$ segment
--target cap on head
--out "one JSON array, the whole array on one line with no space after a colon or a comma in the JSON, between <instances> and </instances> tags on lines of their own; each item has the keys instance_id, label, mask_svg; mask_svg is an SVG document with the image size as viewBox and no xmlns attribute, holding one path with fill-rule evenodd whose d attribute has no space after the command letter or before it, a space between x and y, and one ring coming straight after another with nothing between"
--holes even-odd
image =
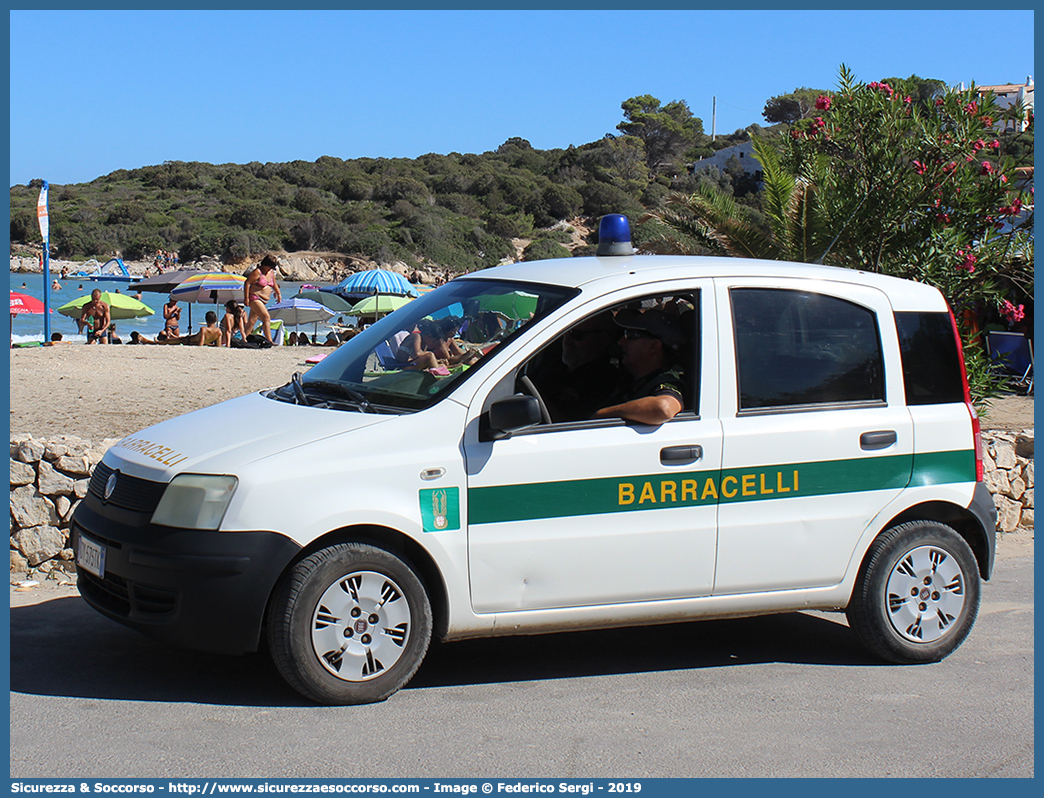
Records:
<instances>
[{"instance_id":1,"label":"cap on head","mask_svg":"<svg viewBox=\"0 0 1044 798\"><path fill-rule=\"evenodd\" d=\"M643 331L660 340L670 350L677 351L685 343L685 337L677 318L660 310L652 309L642 311L631 309L624 309L617 314L615 320L617 325L625 329L631 329Z\"/></svg>"}]
</instances>

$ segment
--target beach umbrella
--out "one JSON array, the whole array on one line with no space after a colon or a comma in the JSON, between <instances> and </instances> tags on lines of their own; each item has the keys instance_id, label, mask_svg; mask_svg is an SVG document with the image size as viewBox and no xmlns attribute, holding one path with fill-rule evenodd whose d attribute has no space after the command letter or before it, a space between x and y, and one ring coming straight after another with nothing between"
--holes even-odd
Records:
<instances>
[{"instance_id":1,"label":"beach umbrella","mask_svg":"<svg viewBox=\"0 0 1044 798\"><path fill-rule=\"evenodd\" d=\"M155 311L143 303L126 294L105 291L101 293L101 299L110 306L110 315L112 320L118 320L143 317L153 315ZM76 319L80 318L83 306L91 301L91 295L85 295L64 304L56 309L59 314Z\"/></svg>"},{"instance_id":2,"label":"beach umbrella","mask_svg":"<svg viewBox=\"0 0 1044 798\"><path fill-rule=\"evenodd\" d=\"M44 313L44 306L42 302L34 297L18 292L10 291L10 312L12 316L17 314L26 313L40 314Z\"/></svg>"},{"instance_id":3,"label":"beach umbrella","mask_svg":"<svg viewBox=\"0 0 1044 798\"><path fill-rule=\"evenodd\" d=\"M413 300L409 297L386 295L382 294L375 296L368 297L355 304L350 312L351 316L376 316L389 313L396 310Z\"/></svg>"},{"instance_id":4,"label":"beach umbrella","mask_svg":"<svg viewBox=\"0 0 1044 798\"><path fill-rule=\"evenodd\" d=\"M478 305L484 310L499 312L512 319L518 320L530 318L536 312L537 296L520 291L515 291L505 294L486 295L478 298Z\"/></svg>"},{"instance_id":5,"label":"beach umbrella","mask_svg":"<svg viewBox=\"0 0 1044 798\"><path fill-rule=\"evenodd\" d=\"M18 292L10 291L10 312L12 319L12 323L15 315L24 313L37 314L44 314L44 308L43 302L29 295ZM11 324L10 336L13 340L13 323Z\"/></svg>"},{"instance_id":6,"label":"beach umbrella","mask_svg":"<svg viewBox=\"0 0 1044 798\"><path fill-rule=\"evenodd\" d=\"M293 298L298 298L311 300L330 309L336 313L346 313L351 311L353 303L334 293L326 291L311 290L307 291L302 290Z\"/></svg>"},{"instance_id":7,"label":"beach umbrella","mask_svg":"<svg viewBox=\"0 0 1044 798\"><path fill-rule=\"evenodd\" d=\"M302 324L313 323L317 329L318 322L325 322L336 315L334 311L314 301L293 297L267 307L272 319L281 320L287 325L296 327Z\"/></svg>"},{"instance_id":8,"label":"beach umbrella","mask_svg":"<svg viewBox=\"0 0 1044 798\"><path fill-rule=\"evenodd\" d=\"M245 278L239 275L228 274L221 272L209 272L201 273L197 272L173 288L169 292L175 299L192 303L222 304L232 299L243 303Z\"/></svg>"},{"instance_id":9,"label":"beach umbrella","mask_svg":"<svg viewBox=\"0 0 1044 798\"><path fill-rule=\"evenodd\" d=\"M354 273L346 278L333 289L338 293L345 294L372 295L377 294L389 294L414 297L420 293L403 275L393 271L384 269L373 269Z\"/></svg>"},{"instance_id":10,"label":"beach umbrella","mask_svg":"<svg viewBox=\"0 0 1044 798\"><path fill-rule=\"evenodd\" d=\"M180 269L149 277L128 286L129 291L138 291L160 293L168 293L191 277L200 274L198 270Z\"/></svg>"}]
</instances>

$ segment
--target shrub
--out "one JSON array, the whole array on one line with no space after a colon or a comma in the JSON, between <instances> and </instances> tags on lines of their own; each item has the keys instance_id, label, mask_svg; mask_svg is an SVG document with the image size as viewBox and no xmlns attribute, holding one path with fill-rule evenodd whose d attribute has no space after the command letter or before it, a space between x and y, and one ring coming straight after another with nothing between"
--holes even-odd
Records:
<instances>
[{"instance_id":1,"label":"shrub","mask_svg":"<svg viewBox=\"0 0 1044 798\"><path fill-rule=\"evenodd\" d=\"M529 245L525 249L522 256L522 261L530 261L570 257L571 253L567 248L558 243L546 238L541 238L534 241Z\"/></svg>"}]
</instances>

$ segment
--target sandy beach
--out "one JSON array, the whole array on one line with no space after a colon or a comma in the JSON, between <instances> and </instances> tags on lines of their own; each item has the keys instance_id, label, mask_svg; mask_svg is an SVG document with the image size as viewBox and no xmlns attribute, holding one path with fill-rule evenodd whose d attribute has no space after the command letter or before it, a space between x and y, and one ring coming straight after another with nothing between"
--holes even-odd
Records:
<instances>
[{"instance_id":1,"label":"sandy beach","mask_svg":"<svg viewBox=\"0 0 1044 798\"><path fill-rule=\"evenodd\" d=\"M307 372L306 358L334 350L321 347L277 347L261 350L179 346L91 346L68 344L10 350L10 433L30 433L37 437L68 434L94 441L123 436L163 420L240 395L287 382L294 371Z\"/></svg>"},{"instance_id":2,"label":"sandy beach","mask_svg":"<svg viewBox=\"0 0 1044 798\"><path fill-rule=\"evenodd\" d=\"M10 350L10 429L13 434L28 433L38 436L69 434L95 441L127 435L159 421L234 397L287 382L295 370L304 373L311 367L303 362L309 357L332 350L321 347L279 347L263 350L178 346L90 346L66 344L54 346ZM983 429L1019 430L1033 427L1033 397L1010 396L996 402L983 422Z\"/></svg>"}]
</instances>

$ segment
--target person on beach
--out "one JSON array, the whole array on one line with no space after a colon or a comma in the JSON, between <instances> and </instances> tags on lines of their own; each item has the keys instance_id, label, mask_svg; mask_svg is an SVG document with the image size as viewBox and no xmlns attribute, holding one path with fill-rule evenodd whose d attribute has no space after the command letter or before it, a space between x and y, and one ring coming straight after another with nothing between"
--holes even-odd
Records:
<instances>
[{"instance_id":1,"label":"person on beach","mask_svg":"<svg viewBox=\"0 0 1044 798\"><path fill-rule=\"evenodd\" d=\"M165 325L163 331L163 338L178 338L180 331L180 320L181 310L175 297L171 295L168 301L162 309Z\"/></svg>"},{"instance_id":2,"label":"person on beach","mask_svg":"<svg viewBox=\"0 0 1044 798\"><path fill-rule=\"evenodd\" d=\"M269 344L273 343L271 331L271 318L266 306L268 300L274 292L277 302L281 301L281 292L276 280L276 271L278 267L278 260L270 253L265 255L259 265L248 274L244 286L245 306L250 309L245 330L252 331L256 320L260 320L263 330L263 337Z\"/></svg>"},{"instance_id":3,"label":"person on beach","mask_svg":"<svg viewBox=\"0 0 1044 798\"><path fill-rule=\"evenodd\" d=\"M123 343L122 339L118 336L115 323L110 323L108 330L108 338L110 344L121 344Z\"/></svg>"},{"instance_id":4,"label":"person on beach","mask_svg":"<svg viewBox=\"0 0 1044 798\"><path fill-rule=\"evenodd\" d=\"M221 322L221 346L229 347L238 346L245 342L246 338L245 321L242 307L234 300L229 300L225 305L225 314Z\"/></svg>"},{"instance_id":5,"label":"person on beach","mask_svg":"<svg viewBox=\"0 0 1044 798\"><path fill-rule=\"evenodd\" d=\"M217 322L217 314L213 311L207 311L205 316L206 326L191 335L176 337L168 337L160 339L158 335L156 340L150 340L141 335L137 335L137 343L142 344L177 345L206 346L218 346L223 336Z\"/></svg>"},{"instance_id":6,"label":"person on beach","mask_svg":"<svg viewBox=\"0 0 1044 798\"><path fill-rule=\"evenodd\" d=\"M91 300L82 307L80 321L87 325L89 318L92 323L88 325L87 344L97 342L101 344L108 343L108 331L111 320L111 307L101 299L101 289L94 289L91 294Z\"/></svg>"}]
</instances>

